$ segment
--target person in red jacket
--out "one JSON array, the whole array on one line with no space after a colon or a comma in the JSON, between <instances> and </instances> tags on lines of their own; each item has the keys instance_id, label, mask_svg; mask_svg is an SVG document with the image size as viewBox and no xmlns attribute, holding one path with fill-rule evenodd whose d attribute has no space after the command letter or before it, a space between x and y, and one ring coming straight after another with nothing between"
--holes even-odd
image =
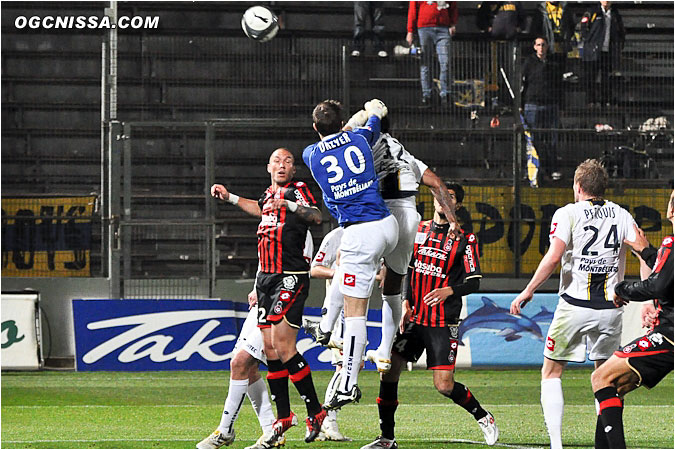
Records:
<instances>
[{"instance_id":1,"label":"person in red jacket","mask_svg":"<svg viewBox=\"0 0 675 450\"><path fill-rule=\"evenodd\" d=\"M420 75L422 90L422 105L430 105L431 100L432 80L430 70L434 48L437 55L440 67L440 77L441 89L440 94L441 104L446 107L449 103L449 85L450 81L449 64L450 44L451 38L454 34L458 16L457 2L436 1L409 1L406 41L412 46L415 31L417 31L422 49L422 61L420 69Z\"/></svg>"}]
</instances>

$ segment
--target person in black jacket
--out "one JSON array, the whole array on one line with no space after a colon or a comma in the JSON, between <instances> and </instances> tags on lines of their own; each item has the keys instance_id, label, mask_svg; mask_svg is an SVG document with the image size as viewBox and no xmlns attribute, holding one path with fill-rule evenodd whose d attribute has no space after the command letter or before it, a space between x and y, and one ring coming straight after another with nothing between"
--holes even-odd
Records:
<instances>
[{"instance_id":1,"label":"person in black jacket","mask_svg":"<svg viewBox=\"0 0 675 450\"><path fill-rule=\"evenodd\" d=\"M535 129L554 129L559 127L559 119L558 104L562 101L561 88L562 73L559 65L548 58L549 43L545 37L541 36L534 39L534 47L535 53L526 58L522 67L522 101L524 105L523 114L528 126ZM557 156L557 133L553 131L535 131L535 141L539 151L540 163L544 176L560 180L561 174L558 169Z\"/></svg>"},{"instance_id":2,"label":"person in black jacket","mask_svg":"<svg viewBox=\"0 0 675 450\"><path fill-rule=\"evenodd\" d=\"M542 36L546 37L550 45L549 57L554 61L560 65L565 73L567 54L572 48L572 40L576 25L574 14L567 6L567 2L552 1L540 2L535 14L533 16L531 31L534 36Z\"/></svg>"},{"instance_id":3,"label":"person in black jacket","mask_svg":"<svg viewBox=\"0 0 675 450\"><path fill-rule=\"evenodd\" d=\"M618 307L632 301L653 301L657 313L647 334L634 340L617 352L604 364L594 371L591 378L598 412L598 421L596 427L595 448L626 448L622 419L624 395L642 385L651 388L655 386L668 374L672 371L674 362L673 355L673 235L664 238L657 253L652 247L643 249L639 255L646 265L653 266L652 272L645 280L634 282L623 281L616 285L614 301ZM666 217L675 224L673 216L675 191L670 196Z\"/></svg>"},{"instance_id":4,"label":"person in black jacket","mask_svg":"<svg viewBox=\"0 0 675 450\"><path fill-rule=\"evenodd\" d=\"M583 61L587 100L590 107L598 107L602 104L609 106L616 101L614 97L617 88L611 83L611 76L619 67L621 50L623 49L625 38L625 31L620 12L608 1L602 1L584 14L581 23L583 49L581 55ZM599 74L599 88L595 87L595 81Z\"/></svg>"}]
</instances>

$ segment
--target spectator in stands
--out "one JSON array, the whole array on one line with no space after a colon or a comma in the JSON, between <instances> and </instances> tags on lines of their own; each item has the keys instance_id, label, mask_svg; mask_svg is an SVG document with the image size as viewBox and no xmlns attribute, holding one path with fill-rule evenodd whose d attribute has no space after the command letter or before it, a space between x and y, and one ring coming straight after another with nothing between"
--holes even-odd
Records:
<instances>
[{"instance_id":1,"label":"spectator in stands","mask_svg":"<svg viewBox=\"0 0 675 450\"><path fill-rule=\"evenodd\" d=\"M557 94L560 90L559 86L562 79L562 74L558 66L548 58L549 42L544 36L534 39L534 47L535 53L526 58L522 67L522 99L524 106L524 116L527 123L533 129L554 129L559 127L558 103L560 99ZM536 131L534 135L535 143L539 153L541 166L544 176L557 180L562 177L557 165L557 132L550 131Z\"/></svg>"},{"instance_id":2,"label":"spectator in stands","mask_svg":"<svg viewBox=\"0 0 675 450\"><path fill-rule=\"evenodd\" d=\"M351 56L356 57L360 56L364 52L365 44L365 38L368 33L366 29L366 22L370 20L374 46L378 56L384 58L388 56L387 52L384 48L384 18L382 2L368 1L356 1L354 4L354 25L353 44Z\"/></svg>"},{"instance_id":3,"label":"spectator in stands","mask_svg":"<svg viewBox=\"0 0 675 450\"><path fill-rule=\"evenodd\" d=\"M420 75L422 91L422 105L427 106L431 104L432 84L431 68L433 60L432 55L435 49L440 67L440 95L441 105L445 106L449 105L450 61L450 46L451 38L454 34L458 16L457 2L435 1L409 1L406 42L411 46L414 39L414 32L417 31L422 51L422 60L420 68Z\"/></svg>"},{"instance_id":4,"label":"spectator in stands","mask_svg":"<svg viewBox=\"0 0 675 450\"><path fill-rule=\"evenodd\" d=\"M553 2L548 1L540 3L536 15L534 13L531 32L536 36L543 36L547 38L550 44L549 58L560 65L561 68L565 73L567 54L572 48L572 39L574 35L576 24L574 13L567 7L566 2Z\"/></svg>"},{"instance_id":5,"label":"spectator in stands","mask_svg":"<svg viewBox=\"0 0 675 450\"><path fill-rule=\"evenodd\" d=\"M494 39L501 40L509 40L514 39L524 26L525 20L525 16L520 2L482 2L479 8L476 18L476 23L479 29L491 35Z\"/></svg>"},{"instance_id":6,"label":"spectator in stands","mask_svg":"<svg viewBox=\"0 0 675 450\"><path fill-rule=\"evenodd\" d=\"M608 107L617 100L613 97L617 89L612 82L613 76L620 74L615 72L619 67L621 51L624 45L625 37L625 31L620 12L608 1L601 1L584 14L581 23L581 27L583 46L581 57L584 65L584 75L587 99L590 107L600 107L603 103ZM594 86L599 75L599 87Z\"/></svg>"}]
</instances>

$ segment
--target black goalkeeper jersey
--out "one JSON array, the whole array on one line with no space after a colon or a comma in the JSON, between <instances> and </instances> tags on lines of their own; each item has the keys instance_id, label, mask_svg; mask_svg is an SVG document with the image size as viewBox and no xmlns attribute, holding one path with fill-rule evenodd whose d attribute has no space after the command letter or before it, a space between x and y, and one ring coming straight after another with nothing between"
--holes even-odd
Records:
<instances>
[{"instance_id":1,"label":"black goalkeeper jersey","mask_svg":"<svg viewBox=\"0 0 675 450\"><path fill-rule=\"evenodd\" d=\"M276 189L271 186L267 188L258 201L262 214L261 221L257 229L258 243L258 254L261 272L268 273L286 273L309 272L309 265L303 254L304 246L308 229L308 223L303 220L296 214L289 212L285 206L279 209L272 209L268 203L274 199L280 198L295 202L302 206L309 207L316 207L316 202L305 182L293 181Z\"/></svg>"},{"instance_id":2,"label":"black goalkeeper jersey","mask_svg":"<svg viewBox=\"0 0 675 450\"><path fill-rule=\"evenodd\" d=\"M616 294L622 298L632 301L643 301L654 300L658 315L654 330L661 333L673 343L673 287L673 236L668 236L663 241L658 251L652 274L646 280L631 282L623 281L618 284L615 289Z\"/></svg>"},{"instance_id":3,"label":"black goalkeeper jersey","mask_svg":"<svg viewBox=\"0 0 675 450\"><path fill-rule=\"evenodd\" d=\"M470 279L482 277L479 264L479 255L476 235L469 233L453 241L448 235L449 224L440 225L432 221L423 221L419 225L415 241L413 254L409 271L409 282L406 297L413 307L412 321L420 325L432 327L443 327L457 322L462 308L462 295L469 293L460 288ZM448 286L453 287L454 294L438 305L429 308L423 301L424 296L435 289Z\"/></svg>"}]
</instances>

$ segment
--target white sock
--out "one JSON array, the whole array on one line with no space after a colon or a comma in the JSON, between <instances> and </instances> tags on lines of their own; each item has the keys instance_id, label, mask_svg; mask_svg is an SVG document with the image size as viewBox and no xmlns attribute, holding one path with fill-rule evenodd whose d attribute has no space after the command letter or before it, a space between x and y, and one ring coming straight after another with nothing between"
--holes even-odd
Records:
<instances>
[{"instance_id":1,"label":"white sock","mask_svg":"<svg viewBox=\"0 0 675 450\"><path fill-rule=\"evenodd\" d=\"M256 381L248 386L247 394L258 418L261 427L264 434L270 434L272 431L272 426L276 419L270 399L265 382L261 377Z\"/></svg>"},{"instance_id":2,"label":"white sock","mask_svg":"<svg viewBox=\"0 0 675 450\"><path fill-rule=\"evenodd\" d=\"M344 302L344 297L339 288L339 277L342 276L338 269L337 269L333 278L333 281L330 286L328 300L323 303L327 310L320 323L320 330L325 333L333 330L333 328L343 308Z\"/></svg>"},{"instance_id":3,"label":"white sock","mask_svg":"<svg viewBox=\"0 0 675 450\"><path fill-rule=\"evenodd\" d=\"M347 392L357 383L360 366L362 361L367 339L366 316L360 316L358 317L345 317L345 326L344 341L342 379L340 385L340 391Z\"/></svg>"},{"instance_id":4,"label":"white sock","mask_svg":"<svg viewBox=\"0 0 675 450\"><path fill-rule=\"evenodd\" d=\"M248 379L242 380L236 380L230 379L230 381L227 398L226 397L223 413L221 417L220 425L218 427L219 431L224 434L231 434L233 430L233 426L242 405L247 392L248 384Z\"/></svg>"},{"instance_id":5,"label":"white sock","mask_svg":"<svg viewBox=\"0 0 675 450\"><path fill-rule=\"evenodd\" d=\"M378 355L386 359L391 359L391 350L398 326L400 322L402 313L401 295L400 293L395 295L382 295L383 302L382 307L382 319L381 342L377 350Z\"/></svg>"},{"instance_id":6,"label":"white sock","mask_svg":"<svg viewBox=\"0 0 675 450\"><path fill-rule=\"evenodd\" d=\"M541 403L547 428L550 438L551 449L562 449L562 444L561 435L564 404L561 378L549 378L541 381Z\"/></svg>"}]
</instances>

